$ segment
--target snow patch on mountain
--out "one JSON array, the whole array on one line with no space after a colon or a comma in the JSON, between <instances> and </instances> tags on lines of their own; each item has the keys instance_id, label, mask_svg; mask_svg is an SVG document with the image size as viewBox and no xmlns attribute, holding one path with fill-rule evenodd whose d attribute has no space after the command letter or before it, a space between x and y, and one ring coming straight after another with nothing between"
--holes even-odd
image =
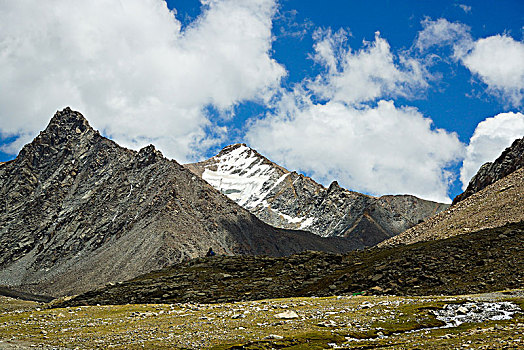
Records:
<instances>
[{"instance_id":1,"label":"snow patch on mountain","mask_svg":"<svg viewBox=\"0 0 524 350\"><path fill-rule=\"evenodd\" d=\"M265 199L271 191L283 181L290 173L279 175L274 167L269 164L265 164L263 159L252 149L244 145L240 145L231 151L216 158L216 163L213 164L214 171L210 167L206 167L201 177L224 194L242 206L248 209L253 209L259 206L268 208L269 205ZM303 218L295 218L285 215L282 216L290 223L303 221ZM276 181L273 179L278 176Z\"/></svg>"},{"instance_id":2,"label":"snow patch on mountain","mask_svg":"<svg viewBox=\"0 0 524 350\"><path fill-rule=\"evenodd\" d=\"M293 224L301 224L296 228L301 229L305 229L313 224L314 218L310 217L293 217L286 214L282 213L275 209L270 209L274 212L280 216L288 222L288 223Z\"/></svg>"},{"instance_id":3,"label":"snow patch on mountain","mask_svg":"<svg viewBox=\"0 0 524 350\"><path fill-rule=\"evenodd\" d=\"M241 146L220 158L216 164L216 171L206 168L201 177L220 191L239 204L247 208L254 208L262 203L263 199L260 195L265 184L269 179L274 170L268 164L261 164L261 160L251 153L249 147Z\"/></svg>"}]
</instances>

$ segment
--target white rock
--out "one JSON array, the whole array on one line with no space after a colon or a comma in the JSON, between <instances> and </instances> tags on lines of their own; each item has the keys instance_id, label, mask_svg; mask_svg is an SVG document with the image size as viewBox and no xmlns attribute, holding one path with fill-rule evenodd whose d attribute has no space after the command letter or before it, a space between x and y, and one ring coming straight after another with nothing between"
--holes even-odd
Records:
<instances>
[{"instance_id":1,"label":"white rock","mask_svg":"<svg viewBox=\"0 0 524 350\"><path fill-rule=\"evenodd\" d=\"M466 307L462 306L458 308L457 311L458 314L467 314L469 310Z\"/></svg>"},{"instance_id":2,"label":"white rock","mask_svg":"<svg viewBox=\"0 0 524 350\"><path fill-rule=\"evenodd\" d=\"M275 313L275 318L284 319L294 319L299 318L298 314L294 311L291 310L276 314Z\"/></svg>"},{"instance_id":3,"label":"white rock","mask_svg":"<svg viewBox=\"0 0 524 350\"><path fill-rule=\"evenodd\" d=\"M330 321L323 321L318 323L317 326L322 327L337 327L337 323L332 320L328 320Z\"/></svg>"},{"instance_id":4,"label":"white rock","mask_svg":"<svg viewBox=\"0 0 524 350\"><path fill-rule=\"evenodd\" d=\"M371 303L366 301L367 302L362 303L361 306L362 309L372 308L375 305Z\"/></svg>"},{"instance_id":5,"label":"white rock","mask_svg":"<svg viewBox=\"0 0 524 350\"><path fill-rule=\"evenodd\" d=\"M279 340L284 338L283 336L272 334L271 334L267 336L262 339L271 340L271 339L274 340Z\"/></svg>"}]
</instances>

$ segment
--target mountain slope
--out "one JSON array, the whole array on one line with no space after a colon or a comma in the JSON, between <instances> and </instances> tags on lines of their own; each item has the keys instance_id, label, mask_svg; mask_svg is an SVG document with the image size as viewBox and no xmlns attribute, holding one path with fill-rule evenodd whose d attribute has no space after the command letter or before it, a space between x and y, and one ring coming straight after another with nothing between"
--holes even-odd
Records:
<instances>
[{"instance_id":1,"label":"mountain slope","mask_svg":"<svg viewBox=\"0 0 524 350\"><path fill-rule=\"evenodd\" d=\"M295 229L303 229L325 237L340 236L358 240L367 246L371 246L385 239L398 234L428 217L446 209L448 205L424 200L408 195L384 196L377 198L344 189L334 182L327 189L310 178L287 170L272 162L244 144L235 144L224 148L219 154L205 161L185 166L265 222L277 227Z\"/></svg>"},{"instance_id":2,"label":"mountain slope","mask_svg":"<svg viewBox=\"0 0 524 350\"><path fill-rule=\"evenodd\" d=\"M483 229L499 227L511 223L524 221L524 168L521 168L452 206L447 210L400 234L379 244L381 246L400 244L411 244L416 242L446 238Z\"/></svg>"},{"instance_id":3,"label":"mountain slope","mask_svg":"<svg viewBox=\"0 0 524 350\"><path fill-rule=\"evenodd\" d=\"M0 165L0 284L42 294L61 295L89 290L109 282L122 280L187 259L203 255L210 246L220 254L263 254L279 256L310 249L332 251L346 251L360 246L342 239L322 239L309 233L275 229L262 222L179 164L165 158L151 145L137 152L126 149L103 137L91 127L81 114L67 108L54 115L46 129L31 143L25 146L16 159Z\"/></svg>"},{"instance_id":4,"label":"mountain slope","mask_svg":"<svg viewBox=\"0 0 524 350\"><path fill-rule=\"evenodd\" d=\"M56 304L57 307L104 304L201 302L209 303L305 296L325 296L357 293L407 295L448 295L485 292L524 287L524 248L521 243L524 236L524 222L472 233L459 237L383 249L368 249L340 255L311 252L280 258L237 256L233 257L201 258L141 276L123 283L88 292L73 299Z\"/></svg>"},{"instance_id":5,"label":"mountain slope","mask_svg":"<svg viewBox=\"0 0 524 350\"><path fill-rule=\"evenodd\" d=\"M466 192L456 197L451 207L447 210L408 230L397 236L382 242L380 246L400 244L409 244L421 241L440 239L483 229L499 227L510 223L524 221L524 166L524 138L515 140L493 163L485 163L470 182Z\"/></svg>"},{"instance_id":6,"label":"mountain slope","mask_svg":"<svg viewBox=\"0 0 524 350\"><path fill-rule=\"evenodd\" d=\"M493 162L488 162L484 164L470 181L466 190L461 194L456 197L453 201L453 205L465 199L475 193L515 171L523 167L524 167L524 136L523 138L515 140L510 147L506 148L498 158Z\"/></svg>"}]
</instances>

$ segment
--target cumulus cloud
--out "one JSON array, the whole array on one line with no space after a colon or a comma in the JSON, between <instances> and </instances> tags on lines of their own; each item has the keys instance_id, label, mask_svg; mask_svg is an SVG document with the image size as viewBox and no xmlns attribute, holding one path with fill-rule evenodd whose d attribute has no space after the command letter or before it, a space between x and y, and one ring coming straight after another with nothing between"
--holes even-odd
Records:
<instances>
[{"instance_id":1,"label":"cumulus cloud","mask_svg":"<svg viewBox=\"0 0 524 350\"><path fill-rule=\"evenodd\" d=\"M22 140L30 137L45 126L53 112L68 105L83 112L94 126L124 145L139 147L152 142L159 146L166 154L183 161L224 137L226 130L215 127L214 122L204 113L208 105L225 112L244 100L268 100L285 74L285 69L270 57L272 18L275 12L275 0L203 0L203 13L182 32L180 23L162 0L92 1L55 0L51 2L19 1L0 2L0 133L4 136L20 136L17 142L3 148L15 153Z\"/></svg>"},{"instance_id":2,"label":"cumulus cloud","mask_svg":"<svg viewBox=\"0 0 524 350\"><path fill-rule=\"evenodd\" d=\"M515 106L521 105L524 92L524 43L517 41L506 35L497 35L477 40L474 44L472 50L461 58L462 62L471 72L475 74L487 85L490 92L499 95L511 104Z\"/></svg>"},{"instance_id":3,"label":"cumulus cloud","mask_svg":"<svg viewBox=\"0 0 524 350\"><path fill-rule=\"evenodd\" d=\"M468 26L458 22L450 22L443 18L432 20L429 18L425 18L422 22L423 29L418 34L414 44L415 48L422 52L436 46L440 46L451 45L455 50L455 55L458 56L464 54L470 48L472 39L471 40L470 29Z\"/></svg>"},{"instance_id":4,"label":"cumulus cloud","mask_svg":"<svg viewBox=\"0 0 524 350\"><path fill-rule=\"evenodd\" d=\"M434 128L431 119L423 116L417 109L409 107L398 107L391 101L385 100L383 96L406 95L413 89L424 89L426 85L423 73L416 62L396 60L386 41L377 35L374 43L365 43L361 50L352 51L344 47L344 31L333 34L329 32L316 36L315 60L324 66L326 71L312 81L306 81L291 92L285 94L274 112L261 119L253 121L248 127L246 138L251 145L286 167L306 173L326 185L333 180L337 180L346 188L377 195L389 193L410 193L424 198L449 202L448 185L452 175L443 169L462 158L463 147L456 134ZM315 95L328 100L318 102Z\"/></svg>"},{"instance_id":5,"label":"cumulus cloud","mask_svg":"<svg viewBox=\"0 0 524 350\"><path fill-rule=\"evenodd\" d=\"M326 70L325 74L320 75L307 86L310 90L321 98L333 101L340 101L348 103L357 103L369 101L384 96L393 97L413 95L413 91L418 91L427 87L425 72L422 65L414 59L403 56L399 56L396 63L394 56L391 52L388 42L376 33L374 42L364 42L362 49L355 51L345 45L348 33L343 30L333 33L329 30L315 32L314 61L324 66Z\"/></svg>"},{"instance_id":6,"label":"cumulus cloud","mask_svg":"<svg viewBox=\"0 0 524 350\"><path fill-rule=\"evenodd\" d=\"M443 170L448 165L459 160L462 154L462 146L455 134L433 128L431 119L423 117L416 109L407 107L396 107L393 102L381 100L375 107L354 108L339 102L331 102L324 104L311 103L297 107L287 113L283 111L256 122L250 127L247 137L249 143L272 159L290 168L309 174L315 179L327 185L331 180L337 180L345 187L358 191L377 195L390 193L397 194L409 193L428 199L450 202L447 192L451 174Z\"/></svg>"},{"instance_id":7,"label":"cumulus cloud","mask_svg":"<svg viewBox=\"0 0 524 350\"><path fill-rule=\"evenodd\" d=\"M465 190L470 180L484 163L494 161L502 152L506 148L516 139L524 137L524 114L510 112L508 113L502 113L486 119L478 124L471 139L466 149L466 155L460 173L460 178L463 190Z\"/></svg>"},{"instance_id":8,"label":"cumulus cloud","mask_svg":"<svg viewBox=\"0 0 524 350\"><path fill-rule=\"evenodd\" d=\"M419 51L423 52L434 46L451 46L453 50L453 58L464 65L468 70L486 84L488 92L500 98L504 102L514 106L521 106L524 93L524 43L513 39L508 35L496 35L476 40L472 38L469 27L458 22L452 23L445 19L441 18L434 21L427 19L422 22L423 29L418 35L415 46Z\"/></svg>"}]
</instances>

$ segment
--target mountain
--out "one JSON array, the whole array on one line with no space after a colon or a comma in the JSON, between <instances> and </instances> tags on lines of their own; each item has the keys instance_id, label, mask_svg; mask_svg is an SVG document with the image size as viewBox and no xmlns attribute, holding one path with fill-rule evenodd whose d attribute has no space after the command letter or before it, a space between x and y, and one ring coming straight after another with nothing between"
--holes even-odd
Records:
<instances>
[{"instance_id":1,"label":"mountain","mask_svg":"<svg viewBox=\"0 0 524 350\"><path fill-rule=\"evenodd\" d=\"M210 246L219 254L261 254L281 256L309 249L341 252L361 247L360 244L341 239L323 239L311 233L277 229L264 223L178 163L167 159L151 145L138 152L123 148L96 132L81 114L67 108L54 115L46 129L22 149L16 159L0 165L0 285L40 294L61 295L89 290L107 283L123 280L188 259L204 255Z\"/></svg>"},{"instance_id":2,"label":"mountain","mask_svg":"<svg viewBox=\"0 0 524 350\"><path fill-rule=\"evenodd\" d=\"M454 205L502 178L519 169L524 167L524 136L523 138L515 140L510 147L506 148L500 156L493 162L488 162L484 164L470 181L466 190L461 194L455 197L452 205Z\"/></svg>"},{"instance_id":3,"label":"mountain","mask_svg":"<svg viewBox=\"0 0 524 350\"><path fill-rule=\"evenodd\" d=\"M323 237L344 237L359 241L366 246L372 246L383 240L396 235L448 207L448 205L424 200L410 195L389 195L378 198L343 189L334 181L327 189L310 178L287 170L269 160L244 144L234 144L226 147L217 155L205 161L184 165L189 169L265 222L275 227L306 230Z\"/></svg>"},{"instance_id":4,"label":"mountain","mask_svg":"<svg viewBox=\"0 0 524 350\"><path fill-rule=\"evenodd\" d=\"M524 222L467 234L463 236L384 249L368 249L340 255L315 252L306 252L288 257L277 258L245 256L201 258L138 277L132 280L85 293L70 300L65 300L55 303L56 307L105 304L198 302L209 303L305 296L326 296L359 293L405 295L452 295L494 291L524 287L524 250L522 243L524 236Z\"/></svg>"},{"instance_id":5,"label":"mountain","mask_svg":"<svg viewBox=\"0 0 524 350\"><path fill-rule=\"evenodd\" d=\"M379 246L388 246L398 244L410 244L421 241L441 239L484 229L500 227L510 223L524 222L524 168L521 168L453 205L449 209L398 235L379 244Z\"/></svg>"}]
</instances>

